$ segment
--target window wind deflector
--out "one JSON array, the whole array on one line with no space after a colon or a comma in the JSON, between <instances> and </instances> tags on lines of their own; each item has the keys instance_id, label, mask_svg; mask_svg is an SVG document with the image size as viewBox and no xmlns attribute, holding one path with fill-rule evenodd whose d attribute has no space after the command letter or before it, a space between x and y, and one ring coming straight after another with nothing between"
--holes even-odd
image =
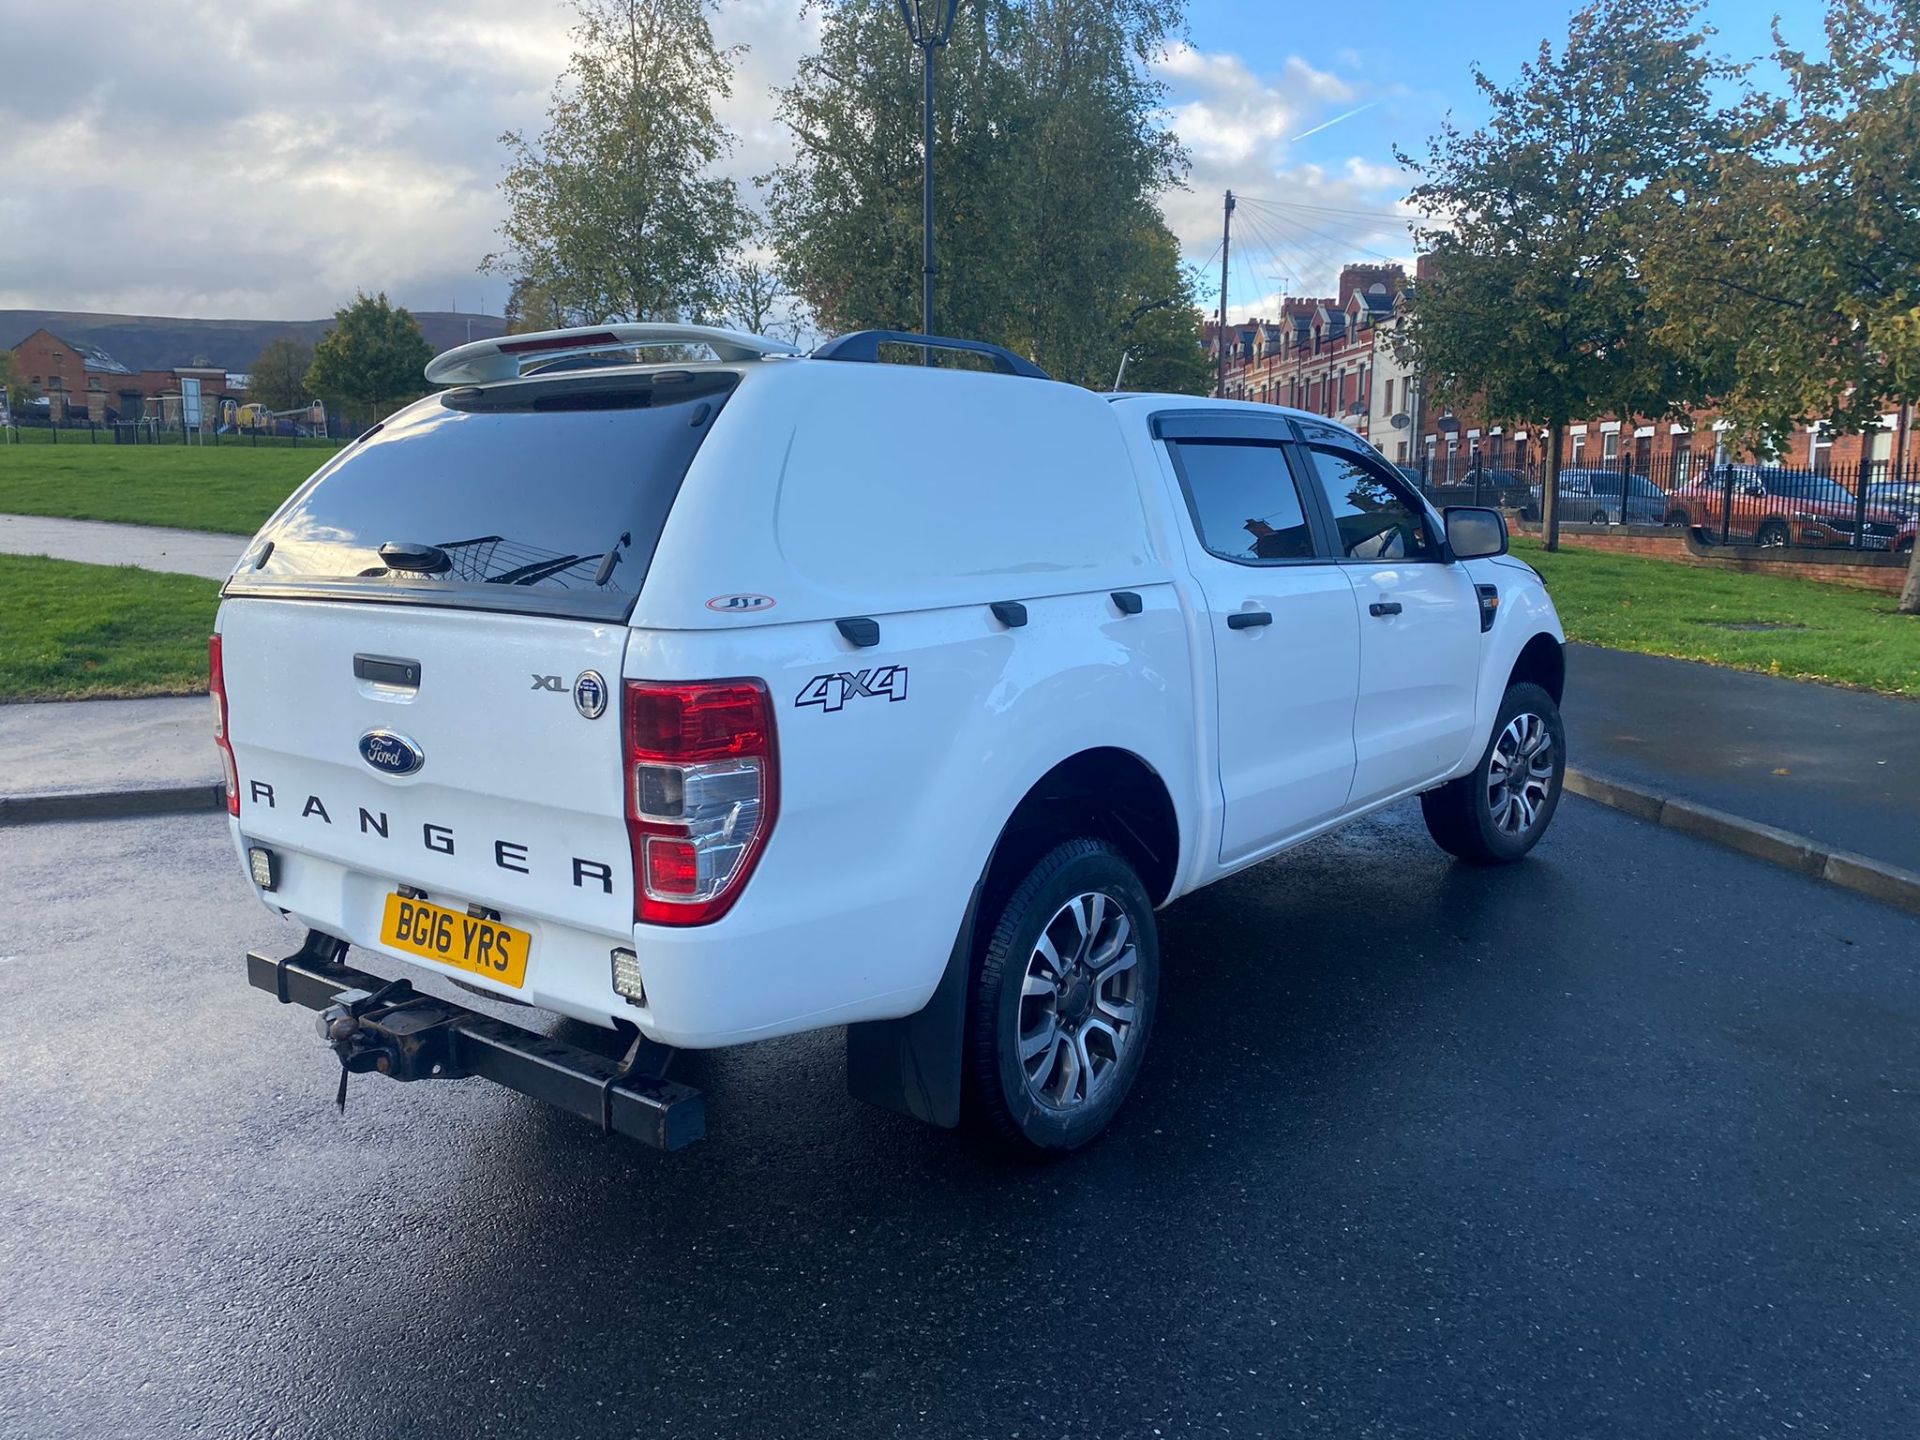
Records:
<instances>
[{"instance_id":1,"label":"window wind deflector","mask_svg":"<svg viewBox=\"0 0 1920 1440\"><path fill-rule=\"evenodd\" d=\"M452 568L452 560L447 551L436 545L404 542L386 542L379 546L377 553L389 570L428 574L442 574Z\"/></svg>"}]
</instances>

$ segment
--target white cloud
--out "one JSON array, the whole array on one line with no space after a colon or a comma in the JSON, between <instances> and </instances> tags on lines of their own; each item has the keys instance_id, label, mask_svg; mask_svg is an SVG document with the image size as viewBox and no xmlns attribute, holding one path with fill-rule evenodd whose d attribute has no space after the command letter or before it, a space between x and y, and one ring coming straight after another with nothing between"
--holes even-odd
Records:
<instances>
[{"instance_id":1,"label":"white cloud","mask_svg":"<svg viewBox=\"0 0 1920 1440\"><path fill-rule=\"evenodd\" d=\"M571 13L555 0L336 0L233 6L210 0L178 0L166 5L107 4L90 20L113 31L85 75L46 57L75 57L70 16L56 7L14 7L0 41L0 197L0 305L269 318L308 318L328 313L363 287L421 309L502 307L505 284L474 269L496 242L502 130L541 128L551 85L568 58ZM745 184L787 153L768 90L792 75L815 26L789 0L732 0L715 20L720 43L745 46L723 114L741 139L725 170Z\"/></svg>"},{"instance_id":2,"label":"white cloud","mask_svg":"<svg viewBox=\"0 0 1920 1440\"><path fill-rule=\"evenodd\" d=\"M115 39L91 52L91 69L75 74L71 20L59 7L10 8L0 49L0 271L0 305L264 318L323 316L365 287L420 309L502 307L505 285L474 268L497 241L502 130L539 131L553 82L568 58L570 11L557 0L301 0L234 6L221 0L107 1L93 16ZM1327 72L1293 56L1267 72L1233 54L1180 46L1157 67L1170 89L1167 116L1194 160L1189 185L1162 198L1189 259L1202 262L1217 244L1223 189L1287 207L1275 212L1249 203L1239 219L1233 309L1271 304L1275 289L1326 293L1342 260L1411 250L1399 223L1325 211L1392 212L1401 182L1384 155L1357 153L1333 171L1303 162L1291 138L1379 98L1351 64ZM723 116L740 138L724 169L745 187L791 152L771 94L816 42L819 19L793 0L728 0L714 21L721 44L744 46ZM1370 131L1353 119L1334 132L1362 142Z\"/></svg>"},{"instance_id":3,"label":"white cloud","mask_svg":"<svg viewBox=\"0 0 1920 1440\"><path fill-rule=\"evenodd\" d=\"M1362 84L1290 56L1275 75L1258 73L1237 55L1184 46L1170 52L1156 69L1170 92L1165 116L1193 159L1187 186L1162 196L1162 207L1190 263L1208 262L1203 284L1217 293L1223 193L1230 188L1245 201L1237 210L1229 292L1229 316L1274 315L1284 294L1332 295L1342 263L1376 261L1384 255L1411 262L1412 245L1406 229L1405 179L1387 155L1352 154L1336 172L1297 157L1294 140L1370 109L1381 100Z\"/></svg>"}]
</instances>

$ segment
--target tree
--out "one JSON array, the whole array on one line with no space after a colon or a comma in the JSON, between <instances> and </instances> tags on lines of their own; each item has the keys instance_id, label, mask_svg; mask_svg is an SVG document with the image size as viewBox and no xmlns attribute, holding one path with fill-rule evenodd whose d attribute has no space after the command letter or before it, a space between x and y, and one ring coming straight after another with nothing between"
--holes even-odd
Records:
<instances>
[{"instance_id":1,"label":"tree","mask_svg":"<svg viewBox=\"0 0 1920 1440\"><path fill-rule=\"evenodd\" d=\"M1209 395L1215 375L1203 346L1200 313L1195 302L1196 272L1181 264L1177 240L1162 222L1150 225L1143 244L1143 263L1131 282L1134 302L1119 330L1127 359L1122 388L1146 391Z\"/></svg>"},{"instance_id":2,"label":"tree","mask_svg":"<svg viewBox=\"0 0 1920 1440\"><path fill-rule=\"evenodd\" d=\"M306 378L314 360L314 347L295 337L287 336L268 342L248 370L248 400L265 405L272 412L296 409L311 397Z\"/></svg>"},{"instance_id":3,"label":"tree","mask_svg":"<svg viewBox=\"0 0 1920 1440\"><path fill-rule=\"evenodd\" d=\"M1663 327L1639 261L1652 235L1682 221L1689 196L1709 182L1708 159L1729 144L1721 112L1710 104L1710 87L1742 72L1707 53L1696 0L1596 0L1573 16L1566 44L1557 53L1547 41L1512 86L1497 83L1476 67L1472 76L1492 111L1486 126L1466 134L1449 121L1429 143L1426 160L1399 159L1422 176L1409 197L1430 220L1417 237L1432 257L1398 341L1419 357L1431 396L1460 405L1477 399L1496 419L1544 422L1551 428L1542 513L1548 548L1558 547L1557 480L1565 426L1591 414L1656 417L1704 400L1709 378Z\"/></svg>"},{"instance_id":4,"label":"tree","mask_svg":"<svg viewBox=\"0 0 1920 1440\"><path fill-rule=\"evenodd\" d=\"M1779 443L1798 426L1819 420L1839 434L1875 427L1888 406L1898 408L1904 428L1920 393L1920 112L1920 0L1828 0L1825 56L1796 52L1775 30L1776 58L1789 83L1786 99L1752 98L1733 112L1738 142L1714 158L1713 185L1691 198L1684 227L1661 239L1650 266L1673 301L1690 296L1694 314L1687 324L1673 324L1676 340L1695 347L1700 362L1729 376L1719 401L1744 438L1764 446ZM1920 614L1920 551L1915 553L1899 608ZM1895 436L1898 452L1914 462L1912 435Z\"/></svg>"},{"instance_id":5,"label":"tree","mask_svg":"<svg viewBox=\"0 0 1920 1440\"><path fill-rule=\"evenodd\" d=\"M512 279L504 315L508 334L517 334L561 328L568 324L568 318L546 286L524 277Z\"/></svg>"},{"instance_id":6,"label":"tree","mask_svg":"<svg viewBox=\"0 0 1920 1440\"><path fill-rule=\"evenodd\" d=\"M539 287L558 314L575 323L685 319L717 309L724 263L748 231L750 219L731 180L708 173L733 148L733 135L715 118L715 103L729 94L733 52L716 49L707 18L713 0L575 0L574 52L553 94L546 128L535 144L516 131L501 136L510 158L501 186L510 212L500 231L507 248L483 260L482 269L512 275Z\"/></svg>"},{"instance_id":7,"label":"tree","mask_svg":"<svg viewBox=\"0 0 1920 1440\"><path fill-rule=\"evenodd\" d=\"M10 409L17 415L24 407L27 402L37 397L37 393L29 383L15 353L9 349L0 349L0 387L6 390Z\"/></svg>"},{"instance_id":8,"label":"tree","mask_svg":"<svg viewBox=\"0 0 1920 1440\"><path fill-rule=\"evenodd\" d=\"M1106 389L1140 323L1145 276L1172 283L1153 251L1164 226L1152 198L1184 173L1185 157L1162 122L1162 90L1145 66L1180 31L1181 0L963 0L952 38L938 59L936 255L941 270L936 327L948 333L991 340L1027 354L1058 377ZM772 243L785 275L825 329L918 328L921 284L921 94L919 64L894 0L819 0L821 44L780 97L780 114L795 133L796 158L767 177Z\"/></svg>"},{"instance_id":9,"label":"tree","mask_svg":"<svg viewBox=\"0 0 1920 1440\"><path fill-rule=\"evenodd\" d=\"M749 254L730 263L722 277L719 296L719 319L746 332L794 342L807 327L804 318L798 311L797 298L788 291L776 267Z\"/></svg>"},{"instance_id":10,"label":"tree","mask_svg":"<svg viewBox=\"0 0 1920 1440\"><path fill-rule=\"evenodd\" d=\"M315 346L313 360L305 378L308 391L339 405L350 406L373 418L380 418L427 388L422 372L433 353L412 314L404 308L392 306L383 292L374 297L361 293L352 304L335 312L335 324Z\"/></svg>"}]
</instances>

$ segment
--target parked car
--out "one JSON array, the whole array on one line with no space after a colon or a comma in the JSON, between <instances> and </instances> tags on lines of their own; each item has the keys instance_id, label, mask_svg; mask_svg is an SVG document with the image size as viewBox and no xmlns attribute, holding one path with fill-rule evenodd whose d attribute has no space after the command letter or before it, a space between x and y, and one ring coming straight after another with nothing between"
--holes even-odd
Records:
<instances>
[{"instance_id":1,"label":"parked car","mask_svg":"<svg viewBox=\"0 0 1920 1440\"><path fill-rule=\"evenodd\" d=\"M711 1048L845 1025L853 1093L943 1126L963 1119L1032 1150L1071 1149L1103 1129L1139 1073L1162 984L1154 909L1344 822L1416 793L1436 843L1471 862L1517 861L1548 828L1563 785L1562 629L1538 574L1512 556L1495 510L1434 511L1354 432L1303 412L1172 395L1095 395L994 346L885 332L843 336L802 357L778 342L698 326L615 325L472 342L428 365L429 394L337 454L264 525L225 586L210 657L233 846L258 899L309 928L299 953L247 957L252 983L317 1011L342 1071L407 1080L483 1075L669 1149L700 1134L702 1097L664 1072L674 1047ZM623 1062L413 989L426 976L623 1034ZM893 345L984 354L1003 374L877 362ZM632 363L638 349L708 346L713 362ZM586 353L597 366L543 373L534 366Z\"/></svg>"},{"instance_id":2,"label":"parked car","mask_svg":"<svg viewBox=\"0 0 1920 1440\"><path fill-rule=\"evenodd\" d=\"M1732 464L1709 467L1697 478L1671 492L1668 524L1693 528L1702 540L1749 543L1765 547L1846 547L1854 545L1860 510L1854 493L1828 475L1770 466ZM1892 546L1906 516L1869 502L1858 548L1886 550Z\"/></svg>"},{"instance_id":3,"label":"parked car","mask_svg":"<svg viewBox=\"0 0 1920 1440\"><path fill-rule=\"evenodd\" d=\"M1623 475L1617 469L1565 468L1559 474L1556 490L1560 521L1599 524L1620 523ZM1633 476L1635 482L1628 497L1627 523L1661 524L1665 521L1666 495L1644 477ZM1524 518L1542 519L1543 482L1537 481L1529 487Z\"/></svg>"},{"instance_id":4,"label":"parked car","mask_svg":"<svg viewBox=\"0 0 1920 1440\"><path fill-rule=\"evenodd\" d=\"M1868 506L1910 516L1920 515L1920 482L1877 482L1867 486L1866 495Z\"/></svg>"}]
</instances>

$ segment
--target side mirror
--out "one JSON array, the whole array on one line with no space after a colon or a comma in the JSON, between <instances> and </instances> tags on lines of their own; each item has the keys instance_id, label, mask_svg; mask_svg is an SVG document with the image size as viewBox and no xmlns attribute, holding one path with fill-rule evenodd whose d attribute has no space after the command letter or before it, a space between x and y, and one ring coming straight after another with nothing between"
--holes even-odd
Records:
<instances>
[{"instance_id":1,"label":"side mirror","mask_svg":"<svg viewBox=\"0 0 1920 1440\"><path fill-rule=\"evenodd\" d=\"M1443 512L1448 543L1456 559L1461 560L1496 556L1508 551L1508 531L1504 516L1495 509L1472 507L1449 507Z\"/></svg>"}]
</instances>

